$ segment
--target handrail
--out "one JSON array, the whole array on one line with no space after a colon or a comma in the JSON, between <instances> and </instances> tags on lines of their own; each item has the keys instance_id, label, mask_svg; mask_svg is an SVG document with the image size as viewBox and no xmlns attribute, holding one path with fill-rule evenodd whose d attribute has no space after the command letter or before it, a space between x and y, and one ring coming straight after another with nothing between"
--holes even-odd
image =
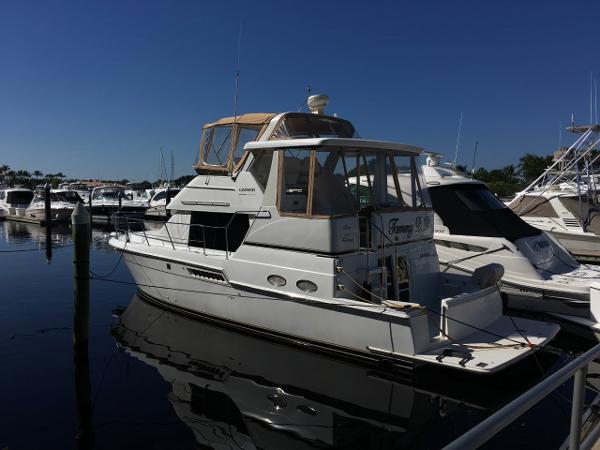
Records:
<instances>
[{"instance_id":1,"label":"handrail","mask_svg":"<svg viewBox=\"0 0 600 450\"><path fill-rule=\"evenodd\" d=\"M565 382L575 375L571 420L571 427L569 437L569 450L588 449L595 443L594 437L598 437L600 429L594 429L584 441L580 444L580 429L586 374L588 364L600 356L600 343L563 367L512 401L461 436L446 446L444 450L456 450L475 449L482 445L547 396Z\"/></svg>"},{"instance_id":2,"label":"handrail","mask_svg":"<svg viewBox=\"0 0 600 450\"><path fill-rule=\"evenodd\" d=\"M230 255L228 237L229 233L228 230L235 218L239 214L253 214L258 215L265 210L242 210L233 212L226 225L220 226L201 224L194 224L183 222L168 221L162 222L167 234L168 240L156 235L150 235L150 239L170 243L173 249L176 250L175 244L167 225L182 225L190 227L202 227L202 240L203 254L206 255L206 228L221 230L225 231L225 255L227 259ZM146 243L150 246L148 234L146 232L143 219L124 216L120 221L115 221L115 230L117 234L124 231L129 242L129 235L131 224L137 223L142 225L141 230ZM124 230L119 226L125 223Z\"/></svg>"}]
</instances>

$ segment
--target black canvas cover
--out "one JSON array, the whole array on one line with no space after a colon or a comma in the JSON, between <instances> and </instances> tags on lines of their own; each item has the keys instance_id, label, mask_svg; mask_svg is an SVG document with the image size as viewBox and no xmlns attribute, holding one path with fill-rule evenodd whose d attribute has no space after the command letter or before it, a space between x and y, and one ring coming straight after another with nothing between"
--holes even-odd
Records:
<instances>
[{"instance_id":1,"label":"black canvas cover","mask_svg":"<svg viewBox=\"0 0 600 450\"><path fill-rule=\"evenodd\" d=\"M505 206L484 184L455 184L443 186L428 187L434 211L439 215L443 222L452 234L497 237L503 237L511 241L524 237L540 235L541 231L525 222L510 209Z\"/></svg>"}]
</instances>

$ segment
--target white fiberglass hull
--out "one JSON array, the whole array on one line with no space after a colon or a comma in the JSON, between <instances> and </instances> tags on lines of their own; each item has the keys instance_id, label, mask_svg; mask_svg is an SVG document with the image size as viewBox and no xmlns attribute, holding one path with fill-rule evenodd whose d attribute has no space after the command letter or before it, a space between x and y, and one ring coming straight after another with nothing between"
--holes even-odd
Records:
<instances>
[{"instance_id":1,"label":"white fiberglass hull","mask_svg":"<svg viewBox=\"0 0 600 450\"><path fill-rule=\"evenodd\" d=\"M571 232L551 231L552 235L559 240L561 244L565 246L576 258L584 260L600 261L600 237L592 233L577 233Z\"/></svg>"},{"instance_id":2,"label":"white fiberglass hull","mask_svg":"<svg viewBox=\"0 0 600 450\"><path fill-rule=\"evenodd\" d=\"M51 208L50 213L51 220L54 222L70 222L71 218L71 215L73 211L73 207L69 207L65 208ZM28 208L26 211L24 216L31 219L41 221L45 221L46 219L45 208Z\"/></svg>"},{"instance_id":3,"label":"white fiberglass hull","mask_svg":"<svg viewBox=\"0 0 600 450\"><path fill-rule=\"evenodd\" d=\"M439 322L439 317L429 315L421 310L406 314L385 306L371 304L349 305L344 300L334 301L315 300L308 297L287 298L276 293L255 289L248 285L226 280L219 269L141 253L143 246L133 251L113 238L110 243L123 252L125 260L142 293L170 307L195 315L291 342L360 358L375 360L389 360L402 367L407 367L430 363L452 368L482 373L494 373L529 355L535 348L514 343L523 341L522 332L526 333L531 344L543 346L557 334L558 327L549 323L516 318L518 330L508 316L502 316L486 327L487 332L474 332L470 329L467 337L460 344L453 339L432 339L424 330L429 329L429 321ZM482 301L470 304L479 304L485 309L459 317L467 322L474 323L476 314L481 317L486 314L486 299L491 300L499 294L494 286L482 291ZM477 350L470 350L469 345L474 345ZM457 328L463 325L451 323Z\"/></svg>"}]
</instances>

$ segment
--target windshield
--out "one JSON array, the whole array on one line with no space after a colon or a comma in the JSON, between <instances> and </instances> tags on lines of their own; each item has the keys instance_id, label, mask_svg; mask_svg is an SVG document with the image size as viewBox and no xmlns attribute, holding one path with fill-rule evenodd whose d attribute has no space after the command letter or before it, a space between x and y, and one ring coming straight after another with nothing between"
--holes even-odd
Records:
<instances>
[{"instance_id":1,"label":"windshield","mask_svg":"<svg viewBox=\"0 0 600 450\"><path fill-rule=\"evenodd\" d=\"M417 167L411 161L414 157L402 155L396 155L391 151L384 151L380 149L353 149L344 147L332 150L319 148L315 149L303 148L286 149L281 151L283 158L280 186L279 206L281 211L296 214L324 216L345 215L376 209L418 207L413 189L418 189L418 183L410 183L411 175L406 187L400 187L396 169L399 161L411 167Z\"/></svg>"},{"instance_id":2,"label":"windshield","mask_svg":"<svg viewBox=\"0 0 600 450\"><path fill-rule=\"evenodd\" d=\"M121 198L128 198L125 193L123 189L115 188L105 188L98 190L94 191L93 196L94 199L98 198L111 199L117 200L119 196L119 192L121 194Z\"/></svg>"},{"instance_id":3,"label":"windshield","mask_svg":"<svg viewBox=\"0 0 600 450\"><path fill-rule=\"evenodd\" d=\"M354 128L350 122L339 118L319 115L300 113L287 113L281 120L270 139L273 140L286 139L335 137L340 138L354 138L358 137Z\"/></svg>"},{"instance_id":4,"label":"windshield","mask_svg":"<svg viewBox=\"0 0 600 450\"><path fill-rule=\"evenodd\" d=\"M497 237L503 237L512 241L524 237L541 234L539 230L529 225L508 208L483 184L454 184L443 186L429 187L429 191L433 208L435 212L442 220L444 224L452 234Z\"/></svg>"}]
</instances>

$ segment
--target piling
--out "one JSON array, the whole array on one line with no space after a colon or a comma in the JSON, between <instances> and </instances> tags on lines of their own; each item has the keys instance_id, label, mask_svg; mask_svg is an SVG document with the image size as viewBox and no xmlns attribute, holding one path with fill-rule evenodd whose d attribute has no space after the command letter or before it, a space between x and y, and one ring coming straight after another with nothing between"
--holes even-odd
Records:
<instances>
[{"instance_id":1,"label":"piling","mask_svg":"<svg viewBox=\"0 0 600 450\"><path fill-rule=\"evenodd\" d=\"M89 325L89 263L90 241L90 216L83 204L79 202L74 209L71 217L72 221L73 259L73 276L74 310L73 345L74 355L75 359L82 357L87 357L88 327Z\"/></svg>"},{"instance_id":2,"label":"piling","mask_svg":"<svg viewBox=\"0 0 600 450\"><path fill-rule=\"evenodd\" d=\"M52 257L52 232L51 228L52 224L51 213L51 196L50 192L51 188L49 184L46 183L44 187L44 195L45 207L45 227L46 249L46 253L47 261L51 263Z\"/></svg>"},{"instance_id":3,"label":"piling","mask_svg":"<svg viewBox=\"0 0 600 450\"><path fill-rule=\"evenodd\" d=\"M76 449L92 449L94 441L94 436L92 424L92 410L90 373L88 355L89 304L89 263L91 226L90 215L82 202L78 202L72 214L73 266L74 316L73 335L73 353L75 384L75 390L77 405L78 425L76 438Z\"/></svg>"},{"instance_id":4,"label":"piling","mask_svg":"<svg viewBox=\"0 0 600 450\"><path fill-rule=\"evenodd\" d=\"M92 201L92 197L93 189L89 189L88 205L90 220L90 224L93 224L93 214ZM92 227L90 225L90 236Z\"/></svg>"}]
</instances>

